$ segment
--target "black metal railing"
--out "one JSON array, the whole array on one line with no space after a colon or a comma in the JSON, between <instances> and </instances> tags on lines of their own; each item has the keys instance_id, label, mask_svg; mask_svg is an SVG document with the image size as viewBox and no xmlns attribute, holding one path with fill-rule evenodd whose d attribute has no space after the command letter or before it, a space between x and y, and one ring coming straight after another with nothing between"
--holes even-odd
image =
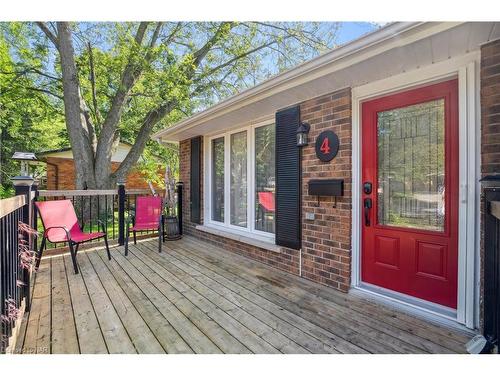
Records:
<instances>
[{"instance_id":1,"label":"black metal railing","mask_svg":"<svg viewBox=\"0 0 500 375\"><path fill-rule=\"evenodd\" d=\"M124 245L125 234L126 230L125 226L128 218L134 214L138 196L152 195L151 191L147 189L127 189L125 185L118 185L117 190L40 190L37 194L37 201L51 200L70 199L72 202L80 224L85 232L96 232L102 230L99 224L99 220L104 223L108 234L108 239L114 240L120 245ZM180 204L182 200L182 191L183 187L182 183L178 183L176 188L177 200L178 203L174 213L178 216L182 214ZM40 232L43 227L42 223L35 210L35 220ZM62 244L47 244L47 248L62 248L68 245L64 243ZM179 227L182 232L182 218L179 216ZM164 191L156 191L156 194L163 196ZM102 238L92 241L95 242L102 241ZM144 236L150 234L145 231Z\"/></svg>"},{"instance_id":2,"label":"black metal railing","mask_svg":"<svg viewBox=\"0 0 500 375\"><path fill-rule=\"evenodd\" d=\"M13 334L24 312L29 310L30 304L30 282L31 270L23 267L20 251L20 241L24 240L26 245L25 251L33 251L35 243L29 234L20 230L20 222L34 227L32 205L35 194L28 189L26 194L18 192L17 196L11 198L0 200L0 317L0 353L4 353L10 345Z\"/></svg>"},{"instance_id":3,"label":"black metal railing","mask_svg":"<svg viewBox=\"0 0 500 375\"><path fill-rule=\"evenodd\" d=\"M124 185L119 185L118 189L114 190L43 190L39 191L37 201L68 199L72 201L78 220L84 231L92 233L102 230L99 224L99 220L103 222L106 228L108 235L108 239L115 240L122 246L125 230L125 223L128 217L134 213L137 197L152 194L150 190L144 189L133 189L127 190ZM67 244L48 244L47 248L57 248L66 247ZM37 215L38 227L43 228L40 218ZM102 241L98 239L92 242Z\"/></svg>"},{"instance_id":4,"label":"black metal railing","mask_svg":"<svg viewBox=\"0 0 500 375\"><path fill-rule=\"evenodd\" d=\"M492 345L499 346L500 342L500 187L484 188L484 201L485 205L484 210L484 277L484 336Z\"/></svg>"},{"instance_id":5,"label":"black metal railing","mask_svg":"<svg viewBox=\"0 0 500 375\"><path fill-rule=\"evenodd\" d=\"M16 197L0 200L0 311L1 315L0 326L0 353L5 352L11 343L15 333L15 329L24 311L28 311L30 306L30 283L32 267L26 268L22 263L19 242L23 239L19 224L23 223L39 232L43 232L43 225L37 213L35 201L70 199L74 206L80 224L86 232L94 232L102 230L97 223L99 219L105 224L109 240L114 240L120 245L124 245L125 227L127 218L135 212L137 197L144 195L151 195L151 191L146 189L128 189L123 185L119 185L116 190L46 190L35 191L34 186L16 186ZM179 215L179 230L182 235L182 183L178 183L176 190L178 201L174 214ZM35 236L25 235L28 246L27 250L34 253L37 249L37 241ZM65 247L66 244L50 244L51 247ZM160 190L157 194L164 194Z\"/></svg>"}]
</instances>

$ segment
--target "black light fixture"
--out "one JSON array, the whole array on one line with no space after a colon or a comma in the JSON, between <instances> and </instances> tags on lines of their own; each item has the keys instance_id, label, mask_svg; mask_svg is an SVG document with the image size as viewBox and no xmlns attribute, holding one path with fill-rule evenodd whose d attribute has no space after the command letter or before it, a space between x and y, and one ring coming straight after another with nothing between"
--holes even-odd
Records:
<instances>
[{"instance_id":1,"label":"black light fixture","mask_svg":"<svg viewBox=\"0 0 500 375\"><path fill-rule=\"evenodd\" d=\"M297 129L296 136L297 134L297 146L300 147L306 146L308 143L308 134L310 130L310 126L307 122L302 122Z\"/></svg>"}]
</instances>

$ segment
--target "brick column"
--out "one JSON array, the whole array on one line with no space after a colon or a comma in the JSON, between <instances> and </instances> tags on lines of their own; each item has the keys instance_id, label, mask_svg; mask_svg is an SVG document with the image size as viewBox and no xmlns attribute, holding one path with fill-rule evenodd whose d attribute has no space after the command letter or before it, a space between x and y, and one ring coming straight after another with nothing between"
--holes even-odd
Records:
<instances>
[{"instance_id":1,"label":"brick column","mask_svg":"<svg viewBox=\"0 0 500 375\"><path fill-rule=\"evenodd\" d=\"M500 174L500 39L482 46L481 51L481 114L482 118L481 143L481 170L482 176L492 174Z\"/></svg>"},{"instance_id":2,"label":"brick column","mask_svg":"<svg viewBox=\"0 0 500 375\"><path fill-rule=\"evenodd\" d=\"M481 98L481 177L496 175L500 175L500 40L496 40L481 46L481 69L480 76ZM484 297L484 265L485 253L484 232L485 214L484 210L485 202L485 191L483 187L481 194L481 232L480 236L481 282L481 303L480 326L483 327Z\"/></svg>"}]
</instances>

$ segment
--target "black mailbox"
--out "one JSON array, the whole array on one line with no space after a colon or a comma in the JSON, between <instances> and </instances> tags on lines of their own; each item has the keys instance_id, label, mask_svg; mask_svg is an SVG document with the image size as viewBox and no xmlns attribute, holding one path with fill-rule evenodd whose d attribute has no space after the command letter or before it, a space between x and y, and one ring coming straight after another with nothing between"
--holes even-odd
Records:
<instances>
[{"instance_id":1,"label":"black mailbox","mask_svg":"<svg viewBox=\"0 0 500 375\"><path fill-rule=\"evenodd\" d=\"M322 180L310 180L308 186L308 195L325 196L334 196L336 197L343 196L344 184L344 179L326 179Z\"/></svg>"}]
</instances>

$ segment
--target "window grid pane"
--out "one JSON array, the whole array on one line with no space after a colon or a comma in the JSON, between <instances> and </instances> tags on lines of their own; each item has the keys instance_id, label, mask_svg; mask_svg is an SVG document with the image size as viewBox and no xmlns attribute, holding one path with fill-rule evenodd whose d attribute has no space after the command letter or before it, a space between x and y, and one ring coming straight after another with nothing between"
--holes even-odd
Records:
<instances>
[{"instance_id":1,"label":"window grid pane","mask_svg":"<svg viewBox=\"0 0 500 375\"><path fill-rule=\"evenodd\" d=\"M231 145L230 156L230 197L231 201L230 206L230 224L242 227L247 227L247 171L247 131L231 134L230 145Z\"/></svg>"},{"instance_id":2,"label":"window grid pane","mask_svg":"<svg viewBox=\"0 0 500 375\"><path fill-rule=\"evenodd\" d=\"M212 140L212 192L211 218L213 221L224 222L224 138L223 137Z\"/></svg>"},{"instance_id":3,"label":"window grid pane","mask_svg":"<svg viewBox=\"0 0 500 375\"><path fill-rule=\"evenodd\" d=\"M275 233L275 124L264 126L255 129L255 229L261 231L271 233Z\"/></svg>"}]
</instances>

